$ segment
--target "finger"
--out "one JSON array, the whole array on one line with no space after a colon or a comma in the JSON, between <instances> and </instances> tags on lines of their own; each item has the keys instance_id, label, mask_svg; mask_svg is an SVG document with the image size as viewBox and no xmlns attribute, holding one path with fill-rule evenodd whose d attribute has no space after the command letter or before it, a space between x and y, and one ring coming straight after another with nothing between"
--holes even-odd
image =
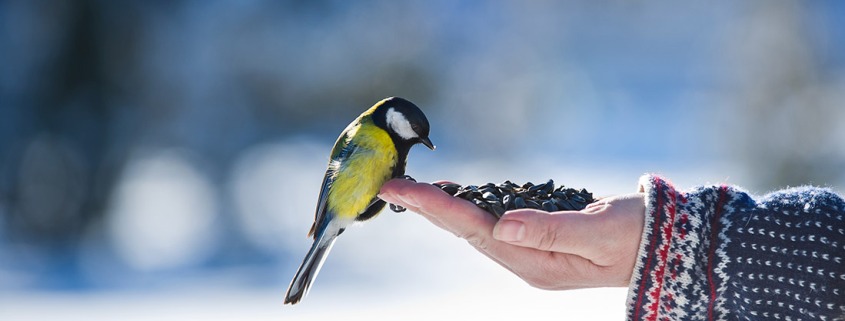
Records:
<instances>
[{"instance_id":1,"label":"finger","mask_svg":"<svg viewBox=\"0 0 845 321\"><path fill-rule=\"evenodd\" d=\"M543 211L527 209L508 212L500 219L493 231L493 236L498 240L514 245L546 251L575 254L589 259L593 256L596 248L602 246L602 235L596 227L596 215L586 215L580 212L568 211L550 213Z\"/></svg>"},{"instance_id":2,"label":"finger","mask_svg":"<svg viewBox=\"0 0 845 321\"><path fill-rule=\"evenodd\" d=\"M492 233L496 220L493 216L465 200L451 196L429 184L421 183L415 183L404 180L391 180L382 187L380 198L387 200L394 200L400 205L422 215L438 226L451 232L457 236L465 239L472 245L498 262L509 262L516 259L525 260L524 253L529 253L528 249L497 241L493 237Z\"/></svg>"},{"instance_id":3,"label":"finger","mask_svg":"<svg viewBox=\"0 0 845 321\"><path fill-rule=\"evenodd\" d=\"M485 242L485 240L473 240L483 236L482 230L491 231L495 221L493 217L473 204L464 200L452 197L435 186L425 183L416 183L405 180L390 180L382 188L379 197L387 201L407 208L425 217L437 225L451 232L460 237L477 242Z\"/></svg>"}]
</instances>

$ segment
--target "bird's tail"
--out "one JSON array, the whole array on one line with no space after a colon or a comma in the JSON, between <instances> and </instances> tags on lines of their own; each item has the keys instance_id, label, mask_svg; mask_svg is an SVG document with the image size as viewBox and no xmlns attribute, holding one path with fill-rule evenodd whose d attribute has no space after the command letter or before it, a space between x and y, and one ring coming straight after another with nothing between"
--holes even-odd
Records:
<instances>
[{"instance_id":1,"label":"bird's tail","mask_svg":"<svg viewBox=\"0 0 845 321\"><path fill-rule=\"evenodd\" d=\"M313 281L316 277L321 268L337 237L337 233L326 233L325 229L318 232L311 248L302 263L292 281L285 295L284 304L296 304L307 294Z\"/></svg>"}]
</instances>

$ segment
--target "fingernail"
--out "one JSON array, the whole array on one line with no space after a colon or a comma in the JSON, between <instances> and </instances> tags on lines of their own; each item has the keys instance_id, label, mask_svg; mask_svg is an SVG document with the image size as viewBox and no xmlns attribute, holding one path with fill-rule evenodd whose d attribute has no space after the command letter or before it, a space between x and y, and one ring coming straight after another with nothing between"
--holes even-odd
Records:
<instances>
[{"instance_id":1,"label":"fingernail","mask_svg":"<svg viewBox=\"0 0 845 321\"><path fill-rule=\"evenodd\" d=\"M419 207L419 203L411 196L409 195L396 195L398 199L406 204L411 206L414 207Z\"/></svg>"},{"instance_id":2,"label":"fingernail","mask_svg":"<svg viewBox=\"0 0 845 321\"><path fill-rule=\"evenodd\" d=\"M494 238L501 241L508 242L517 242L522 241L525 235L525 227L523 223L519 221L509 220L501 220L495 227L493 233Z\"/></svg>"},{"instance_id":3,"label":"fingernail","mask_svg":"<svg viewBox=\"0 0 845 321\"><path fill-rule=\"evenodd\" d=\"M384 201L388 203L395 204L396 204L398 200L395 198L393 194L385 193L380 193L382 194L378 194L377 197Z\"/></svg>"}]
</instances>

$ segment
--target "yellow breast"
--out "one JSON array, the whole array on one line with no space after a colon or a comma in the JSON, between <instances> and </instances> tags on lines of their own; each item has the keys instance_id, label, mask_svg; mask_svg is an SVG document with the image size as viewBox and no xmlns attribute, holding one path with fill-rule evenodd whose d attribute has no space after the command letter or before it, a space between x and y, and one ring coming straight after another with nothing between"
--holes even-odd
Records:
<instances>
[{"instance_id":1,"label":"yellow breast","mask_svg":"<svg viewBox=\"0 0 845 321\"><path fill-rule=\"evenodd\" d=\"M350 128L355 131L351 136L358 147L356 151L340 164L335 176L334 181L328 195L328 209L340 218L352 219L365 211L371 201L377 194L382 186L390 177L397 158L397 152L389 135L382 129L372 125L364 126L359 125L358 128Z\"/></svg>"}]
</instances>

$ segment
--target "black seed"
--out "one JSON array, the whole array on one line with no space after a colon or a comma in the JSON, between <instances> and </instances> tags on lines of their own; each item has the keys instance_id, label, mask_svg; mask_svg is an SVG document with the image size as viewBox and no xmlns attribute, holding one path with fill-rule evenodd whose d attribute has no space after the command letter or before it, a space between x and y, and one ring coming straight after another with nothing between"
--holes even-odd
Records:
<instances>
[{"instance_id":1,"label":"black seed","mask_svg":"<svg viewBox=\"0 0 845 321\"><path fill-rule=\"evenodd\" d=\"M479 199L473 199L472 201L475 205L484 210L490 212L490 205L485 202Z\"/></svg>"},{"instance_id":2,"label":"black seed","mask_svg":"<svg viewBox=\"0 0 845 321\"><path fill-rule=\"evenodd\" d=\"M508 180L507 180L497 186L500 188L504 190L512 190L519 187L519 186Z\"/></svg>"},{"instance_id":3,"label":"black seed","mask_svg":"<svg viewBox=\"0 0 845 321\"><path fill-rule=\"evenodd\" d=\"M503 196L502 200L503 206L505 210L512 209L513 209L513 195L511 194L507 194Z\"/></svg>"},{"instance_id":4,"label":"black seed","mask_svg":"<svg viewBox=\"0 0 845 321\"><path fill-rule=\"evenodd\" d=\"M551 178L547 183L543 184L545 185L543 189L541 190L543 193L544 194L549 194L553 192L554 190L554 182Z\"/></svg>"},{"instance_id":5,"label":"black seed","mask_svg":"<svg viewBox=\"0 0 845 321\"><path fill-rule=\"evenodd\" d=\"M548 212L553 212L558 211L558 209L556 205L551 201L544 201L542 204L542 209Z\"/></svg>"},{"instance_id":6,"label":"black seed","mask_svg":"<svg viewBox=\"0 0 845 321\"><path fill-rule=\"evenodd\" d=\"M573 210L573 209L570 204L565 200L567 199L558 198L554 200L556 206L561 210Z\"/></svg>"},{"instance_id":7,"label":"black seed","mask_svg":"<svg viewBox=\"0 0 845 321\"><path fill-rule=\"evenodd\" d=\"M389 204L390 209L395 212L398 213L400 213L406 211L406 208L403 207L398 205L393 204Z\"/></svg>"},{"instance_id":8,"label":"black seed","mask_svg":"<svg viewBox=\"0 0 845 321\"><path fill-rule=\"evenodd\" d=\"M490 204L491 213L495 215L497 218L501 218L501 217L505 212L506 211L505 208L497 204Z\"/></svg>"},{"instance_id":9,"label":"black seed","mask_svg":"<svg viewBox=\"0 0 845 321\"><path fill-rule=\"evenodd\" d=\"M512 199L514 196L514 191L512 190L506 190L502 191L502 193L503 198L506 195L510 195Z\"/></svg>"},{"instance_id":10,"label":"black seed","mask_svg":"<svg viewBox=\"0 0 845 321\"><path fill-rule=\"evenodd\" d=\"M460 185L458 184L443 184L440 188L446 193L451 195L455 195L458 191L460 189Z\"/></svg>"},{"instance_id":11,"label":"black seed","mask_svg":"<svg viewBox=\"0 0 845 321\"><path fill-rule=\"evenodd\" d=\"M523 197L522 197L516 196L513 201L514 205L515 208L518 209L526 208L527 206L527 204Z\"/></svg>"},{"instance_id":12,"label":"black seed","mask_svg":"<svg viewBox=\"0 0 845 321\"><path fill-rule=\"evenodd\" d=\"M456 193L455 192L454 197L455 197L466 199L470 199L471 197L471 191L466 189L461 189Z\"/></svg>"},{"instance_id":13,"label":"black seed","mask_svg":"<svg viewBox=\"0 0 845 321\"><path fill-rule=\"evenodd\" d=\"M482 196L485 200L498 202L499 201L499 197L490 192L484 192Z\"/></svg>"},{"instance_id":14,"label":"black seed","mask_svg":"<svg viewBox=\"0 0 845 321\"><path fill-rule=\"evenodd\" d=\"M507 210L525 208L540 209L551 212L562 210L582 210L586 205L595 201L591 193L584 189L578 190L566 187L562 185L555 188L554 181L550 179L546 182L538 185L528 182L521 186L508 180L497 185L493 183L488 183L481 185L471 185L463 186L451 183L434 185L450 195L470 201L478 207L490 213L498 218ZM403 208L391 204L391 209L395 211L403 211Z\"/></svg>"},{"instance_id":15,"label":"black seed","mask_svg":"<svg viewBox=\"0 0 845 321\"><path fill-rule=\"evenodd\" d=\"M494 194L492 195L501 194L499 190L495 187L484 186L479 189L479 192L483 195L487 193Z\"/></svg>"},{"instance_id":16,"label":"black seed","mask_svg":"<svg viewBox=\"0 0 845 321\"><path fill-rule=\"evenodd\" d=\"M567 199L568 198L566 194L567 193L565 193L561 191L556 191L552 193L552 197L555 198Z\"/></svg>"},{"instance_id":17,"label":"black seed","mask_svg":"<svg viewBox=\"0 0 845 321\"><path fill-rule=\"evenodd\" d=\"M572 199L563 200L569 205L568 208L570 210L578 210L579 208L578 204L577 203L572 201Z\"/></svg>"},{"instance_id":18,"label":"black seed","mask_svg":"<svg viewBox=\"0 0 845 321\"><path fill-rule=\"evenodd\" d=\"M538 184L540 185L535 185L531 186L527 189L528 193L535 193L539 191L544 189L546 186L546 184Z\"/></svg>"}]
</instances>

